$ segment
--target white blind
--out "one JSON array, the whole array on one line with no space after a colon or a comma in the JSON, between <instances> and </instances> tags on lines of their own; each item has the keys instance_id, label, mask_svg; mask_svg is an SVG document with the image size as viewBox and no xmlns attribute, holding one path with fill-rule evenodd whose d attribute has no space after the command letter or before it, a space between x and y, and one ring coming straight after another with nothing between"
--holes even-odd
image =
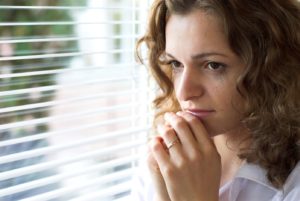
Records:
<instances>
[{"instance_id":1,"label":"white blind","mask_svg":"<svg viewBox=\"0 0 300 201\"><path fill-rule=\"evenodd\" d=\"M42 201L47 200L64 201L69 200L76 201L99 200L103 201L126 200L131 187L131 179L145 144L151 121L148 77L145 68L136 63L134 56L135 42L143 33L149 4L147 0L76 0L72 1L54 0L1 0L0 5L0 201L24 200L29 201Z\"/></svg>"}]
</instances>

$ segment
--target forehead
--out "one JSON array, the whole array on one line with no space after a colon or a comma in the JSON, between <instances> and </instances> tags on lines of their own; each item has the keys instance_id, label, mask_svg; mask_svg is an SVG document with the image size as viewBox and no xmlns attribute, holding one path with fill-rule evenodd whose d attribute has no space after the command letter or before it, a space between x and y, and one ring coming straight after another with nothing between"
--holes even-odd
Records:
<instances>
[{"instance_id":1,"label":"forehead","mask_svg":"<svg viewBox=\"0 0 300 201\"><path fill-rule=\"evenodd\" d=\"M203 51L214 51L218 50L227 51L231 52L226 35L225 34L223 26L219 19L215 16L204 11L198 9L184 15L178 15L174 14L169 17L166 28L166 52L172 53L174 54L178 51L187 53Z\"/></svg>"}]
</instances>

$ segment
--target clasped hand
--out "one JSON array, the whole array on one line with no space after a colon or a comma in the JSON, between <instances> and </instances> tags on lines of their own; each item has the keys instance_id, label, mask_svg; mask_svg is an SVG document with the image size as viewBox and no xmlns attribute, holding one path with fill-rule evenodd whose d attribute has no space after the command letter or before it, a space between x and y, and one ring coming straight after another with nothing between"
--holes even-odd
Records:
<instances>
[{"instance_id":1,"label":"clasped hand","mask_svg":"<svg viewBox=\"0 0 300 201\"><path fill-rule=\"evenodd\" d=\"M175 113L165 113L165 125L159 127L159 134L149 142L149 149L148 164L153 180L156 193L155 198L158 201L217 201L221 174L221 162L220 157L212 140L209 136L205 128L199 119L188 113L184 112Z\"/></svg>"}]
</instances>

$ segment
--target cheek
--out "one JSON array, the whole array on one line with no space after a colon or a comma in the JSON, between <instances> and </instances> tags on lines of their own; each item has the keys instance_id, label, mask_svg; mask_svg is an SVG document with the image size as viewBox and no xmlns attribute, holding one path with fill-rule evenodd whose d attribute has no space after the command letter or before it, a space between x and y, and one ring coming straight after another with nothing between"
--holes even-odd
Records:
<instances>
[{"instance_id":1,"label":"cheek","mask_svg":"<svg viewBox=\"0 0 300 201\"><path fill-rule=\"evenodd\" d=\"M214 100L218 107L222 110L235 112L240 113L244 111L245 110L244 101L243 99L237 90L232 84L228 85L227 86L224 82L223 86L222 84L214 86L211 90L214 97Z\"/></svg>"},{"instance_id":2,"label":"cheek","mask_svg":"<svg viewBox=\"0 0 300 201\"><path fill-rule=\"evenodd\" d=\"M213 136L227 132L235 129L241 126L242 124L241 122L244 116L244 114L243 101L241 97L235 89L231 89L220 87L215 87L214 90L214 96L212 101L214 102L214 106L217 112L215 116L212 119L208 119L205 123L205 125L209 132L211 136Z\"/></svg>"}]
</instances>

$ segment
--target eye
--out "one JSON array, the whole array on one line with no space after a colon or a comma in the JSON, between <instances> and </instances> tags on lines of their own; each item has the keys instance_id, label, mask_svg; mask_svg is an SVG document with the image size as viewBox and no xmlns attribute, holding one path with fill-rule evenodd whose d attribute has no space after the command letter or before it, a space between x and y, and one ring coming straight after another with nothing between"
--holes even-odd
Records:
<instances>
[{"instance_id":1,"label":"eye","mask_svg":"<svg viewBox=\"0 0 300 201\"><path fill-rule=\"evenodd\" d=\"M171 61L169 61L168 64L171 65L172 68L175 69L183 67L182 66L182 65L179 61L173 60Z\"/></svg>"},{"instance_id":2,"label":"eye","mask_svg":"<svg viewBox=\"0 0 300 201\"><path fill-rule=\"evenodd\" d=\"M221 70L226 67L226 65L221 63L215 62L210 62L207 64L207 68L209 68L209 69L214 71Z\"/></svg>"}]
</instances>

